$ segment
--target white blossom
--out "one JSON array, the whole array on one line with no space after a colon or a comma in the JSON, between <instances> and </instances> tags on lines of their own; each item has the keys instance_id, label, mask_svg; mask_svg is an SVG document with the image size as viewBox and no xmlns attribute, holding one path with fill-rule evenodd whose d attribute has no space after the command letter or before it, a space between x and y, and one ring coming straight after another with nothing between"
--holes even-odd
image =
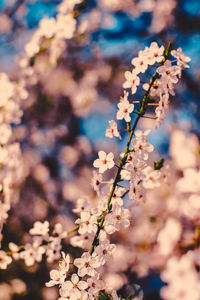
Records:
<instances>
[{"instance_id":1,"label":"white blossom","mask_svg":"<svg viewBox=\"0 0 200 300\"><path fill-rule=\"evenodd\" d=\"M115 136L121 139L121 137L117 128L117 123L113 120L109 121L109 123L110 127L106 129L106 137L113 138L111 137Z\"/></svg>"},{"instance_id":2,"label":"white blossom","mask_svg":"<svg viewBox=\"0 0 200 300\"><path fill-rule=\"evenodd\" d=\"M131 88L132 95L133 94L135 94L137 90L137 87L140 83L140 79L137 75L137 73L133 70L132 72L126 71L124 75L126 80L123 85L123 88L128 89L126 88Z\"/></svg>"},{"instance_id":3,"label":"white blossom","mask_svg":"<svg viewBox=\"0 0 200 300\"><path fill-rule=\"evenodd\" d=\"M173 50L171 51L171 55L175 57L176 59L177 57L177 65L181 67L182 68L189 68L189 65L186 65L188 64L186 63L191 61L191 58L184 55L183 51L182 53L182 48L178 48L177 50Z\"/></svg>"},{"instance_id":4,"label":"white blossom","mask_svg":"<svg viewBox=\"0 0 200 300\"><path fill-rule=\"evenodd\" d=\"M117 113L117 119L120 120L125 119L126 122L130 122L131 121L130 114L134 109L134 105L129 103L128 98L128 92L125 92L123 97L120 98L120 102L118 103L118 107L119 109Z\"/></svg>"},{"instance_id":5,"label":"white blossom","mask_svg":"<svg viewBox=\"0 0 200 300\"><path fill-rule=\"evenodd\" d=\"M81 290L85 290L88 286L88 283L86 281L80 280L79 281L79 276L78 278L77 274L72 274L71 279L71 281L65 281L62 285L62 292L63 294L64 290L69 291L71 292L69 293L75 297L73 298L78 300L81 296Z\"/></svg>"},{"instance_id":6,"label":"white blossom","mask_svg":"<svg viewBox=\"0 0 200 300\"><path fill-rule=\"evenodd\" d=\"M59 284L59 285L63 283L65 279L65 275L62 271L58 270L51 270L50 272L50 276L51 280L45 284L47 285L45 286L49 287Z\"/></svg>"},{"instance_id":7,"label":"white blossom","mask_svg":"<svg viewBox=\"0 0 200 300\"><path fill-rule=\"evenodd\" d=\"M90 212L84 211L82 211L80 215L80 218L76 220L75 224L80 224L78 231L80 234L91 233L95 232L97 227L96 224L96 217L91 215Z\"/></svg>"},{"instance_id":8,"label":"white blossom","mask_svg":"<svg viewBox=\"0 0 200 300\"><path fill-rule=\"evenodd\" d=\"M35 235L46 235L49 231L49 223L50 222L46 221L43 223L38 221L37 220L34 224L32 229L29 230L30 234Z\"/></svg>"},{"instance_id":9,"label":"white blossom","mask_svg":"<svg viewBox=\"0 0 200 300\"><path fill-rule=\"evenodd\" d=\"M82 254L81 258L78 258L74 260L74 264L78 269L78 275L82 277L86 275L93 276L94 276L98 273L97 272L95 269L99 267L101 263L100 262L96 257L92 256L87 252L86 252Z\"/></svg>"},{"instance_id":10,"label":"white blossom","mask_svg":"<svg viewBox=\"0 0 200 300\"><path fill-rule=\"evenodd\" d=\"M146 160L148 159L148 153L153 151L154 149L153 145L147 142L147 137L150 132L150 130L146 130L144 133L140 130L136 130L135 133L135 138L132 143L133 145L133 147L137 155L143 159Z\"/></svg>"},{"instance_id":11,"label":"white blossom","mask_svg":"<svg viewBox=\"0 0 200 300\"><path fill-rule=\"evenodd\" d=\"M0 250L0 269L7 269L7 265L11 263L12 262L12 258L6 254L7 253L2 250Z\"/></svg>"},{"instance_id":12,"label":"white blossom","mask_svg":"<svg viewBox=\"0 0 200 300\"><path fill-rule=\"evenodd\" d=\"M95 160L93 164L95 168L99 168L99 173L103 173L108 169L109 169L113 168L114 164L115 164L113 160L114 158L114 156L112 152L111 152L108 154L107 155L104 151L100 151L98 152L99 158Z\"/></svg>"}]
</instances>

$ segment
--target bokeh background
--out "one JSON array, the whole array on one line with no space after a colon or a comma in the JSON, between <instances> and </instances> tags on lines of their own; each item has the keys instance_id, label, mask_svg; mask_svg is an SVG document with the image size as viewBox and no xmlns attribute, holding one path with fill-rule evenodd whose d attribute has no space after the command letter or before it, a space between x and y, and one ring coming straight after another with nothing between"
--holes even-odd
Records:
<instances>
[{"instance_id":1,"label":"bokeh background","mask_svg":"<svg viewBox=\"0 0 200 300\"><path fill-rule=\"evenodd\" d=\"M77 198L87 196L94 200L95 195L90 184L92 173L91 167L98 150L113 151L117 154L124 150L125 141L105 140L105 132L109 120L113 119L116 113L116 105L123 92L124 70L131 70L131 59L154 41L165 47L170 40L175 48L181 47L186 55L191 57L190 68L184 71L182 80L176 87L176 97L171 97L170 111L163 125L157 130L150 133L150 142L157 148L160 155L168 155L170 130L180 128L187 132L194 132L198 137L200 133L199 127L200 117L199 101L200 91L200 65L199 61L200 45L200 1L194 0L124 0L101 0L97 1L85 0L78 18L78 29L75 37L67 42L67 48L55 69L50 71L40 70L40 62L37 66L40 75L37 83L29 87L29 97L23 103L24 113L21 124L15 127L15 138L20 142L25 163L25 178L19 189L19 198L10 213L9 220L4 229L3 245L7 245L10 240L22 245L27 238L25 233L30 229L34 221L49 219L52 225L60 221L69 231L73 226L75 215L71 212ZM62 1L0 0L0 70L9 74L12 79L18 80L18 60L23 55L25 43L29 42L41 19L45 17L55 17L57 13L57 5ZM44 286L49 277L45 261L29 269L21 262L17 262L0 276L1 281L9 283L14 278L21 278L26 284L26 292L20 295L9 295L9 288L4 285L0 290L0 300L13 299L56 299L56 291L49 292ZM134 281L140 284L145 292L144 299L159 299L159 289L162 283L158 275L153 273L140 279L131 275ZM153 121L145 119L140 124L141 128L153 127ZM70 252L75 250L66 242L64 249ZM153 115L153 110L148 113Z\"/></svg>"}]
</instances>

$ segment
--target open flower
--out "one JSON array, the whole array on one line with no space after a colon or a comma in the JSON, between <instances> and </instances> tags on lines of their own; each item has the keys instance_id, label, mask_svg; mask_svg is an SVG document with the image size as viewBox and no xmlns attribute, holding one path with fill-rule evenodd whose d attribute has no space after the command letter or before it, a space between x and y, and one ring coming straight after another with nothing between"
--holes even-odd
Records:
<instances>
[{"instance_id":1,"label":"open flower","mask_svg":"<svg viewBox=\"0 0 200 300\"><path fill-rule=\"evenodd\" d=\"M104 151L100 151L98 152L99 158L94 161L93 165L95 168L99 168L99 173L104 173L107 169L111 169L114 165L115 164L113 160L114 156L112 152L111 152L108 154L107 155Z\"/></svg>"},{"instance_id":2,"label":"open flower","mask_svg":"<svg viewBox=\"0 0 200 300\"><path fill-rule=\"evenodd\" d=\"M100 260L95 257L91 256L88 252L84 252L81 257L74 260L74 264L78 269L78 275L81 277L86 276L84 275L95 276L97 273L95 269L99 267L100 267L101 263Z\"/></svg>"},{"instance_id":3,"label":"open flower","mask_svg":"<svg viewBox=\"0 0 200 300\"><path fill-rule=\"evenodd\" d=\"M109 121L109 123L110 127L106 129L106 137L113 138L111 137L115 136L121 139L121 137L117 128L117 123L113 120Z\"/></svg>"},{"instance_id":4,"label":"open flower","mask_svg":"<svg viewBox=\"0 0 200 300\"><path fill-rule=\"evenodd\" d=\"M63 283L65 279L65 274L62 273L64 272L57 270L54 269L50 271L50 276L51 280L48 282L46 284L47 287L51 287L55 285Z\"/></svg>"},{"instance_id":5,"label":"open flower","mask_svg":"<svg viewBox=\"0 0 200 300\"><path fill-rule=\"evenodd\" d=\"M7 265L11 263L12 262L12 258L11 257L6 255L6 253L2 250L0 250L0 269L7 269Z\"/></svg>"},{"instance_id":6,"label":"open flower","mask_svg":"<svg viewBox=\"0 0 200 300\"><path fill-rule=\"evenodd\" d=\"M125 119L126 122L130 122L131 121L130 114L134 109L134 105L129 103L128 98L128 92L125 92L123 97L120 98L120 102L118 103L118 107L119 109L117 113L117 119L120 120Z\"/></svg>"},{"instance_id":7,"label":"open flower","mask_svg":"<svg viewBox=\"0 0 200 300\"><path fill-rule=\"evenodd\" d=\"M48 233L49 231L49 223L50 222L46 221L43 223L38 221L37 220L34 224L33 228L29 229L31 230L29 231L31 235L44 235Z\"/></svg>"},{"instance_id":8,"label":"open flower","mask_svg":"<svg viewBox=\"0 0 200 300\"><path fill-rule=\"evenodd\" d=\"M86 281L80 280L79 282L79 276L78 278L77 274L72 274L71 279L71 281L67 281L62 284L62 289L65 290L70 291L70 294L73 294L75 297L75 299L80 299L81 294L81 290L85 290L88 286L88 283Z\"/></svg>"},{"instance_id":9,"label":"open flower","mask_svg":"<svg viewBox=\"0 0 200 300\"><path fill-rule=\"evenodd\" d=\"M173 50L171 51L171 55L175 57L176 59L177 57L177 65L181 67L182 68L189 68L189 65L186 65L188 64L186 63L191 61L191 58L184 55L181 48L176 49L178 50Z\"/></svg>"},{"instance_id":10,"label":"open flower","mask_svg":"<svg viewBox=\"0 0 200 300\"><path fill-rule=\"evenodd\" d=\"M126 71L124 75L125 75L126 80L123 85L123 88L131 88L132 94L135 94L137 89L137 87L140 83L140 79L133 70L132 72L128 71Z\"/></svg>"}]
</instances>

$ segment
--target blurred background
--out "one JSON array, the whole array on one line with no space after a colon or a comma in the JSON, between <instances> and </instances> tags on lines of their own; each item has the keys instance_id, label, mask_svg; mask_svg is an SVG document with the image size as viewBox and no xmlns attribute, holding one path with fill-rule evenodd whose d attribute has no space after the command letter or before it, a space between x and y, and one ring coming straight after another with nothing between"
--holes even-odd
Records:
<instances>
[{"instance_id":1,"label":"blurred background","mask_svg":"<svg viewBox=\"0 0 200 300\"><path fill-rule=\"evenodd\" d=\"M159 156L168 155L170 134L175 128L200 135L199 125L200 65L199 59L200 47L200 0L98 0L87 0L82 4L77 20L77 30L73 38L67 41L67 46L56 66L45 70L39 58L34 65L38 75L37 81L28 88L29 96L23 103L22 108L24 113L21 124L13 126L15 140L20 142L23 156L25 177L18 190L18 198L9 214L9 219L3 230L4 235L3 244L5 248L10 240L21 246L28 238L26 234L36 220L44 221L48 219L52 225L60 221L67 230L73 229L76 216L72 211L78 198L86 197L95 202L96 196L90 184L92 174L92 164L99 150L112 151L117 155L123 151L126 139L120 141L105 139L105 131L108 125L108 120L115 119L117 102L123 94L124 71L133 69L130 60L153 41L165 46L171 41L174 49L181 47L185 55L191 57L190 68L185 70L181 80L176 86L176 97L171 96L170 111L162 126L150 134L150 141L158 150ZM19 80L19 59L23 56L25 44L29 42L41 19L45 17L55 17L57 13L57 6L62 2L57 0L44 1L24 0L0 0L0 72L6 72L12 80ZM40 264L28 268L19 260L0 275L0 300L15 299L23 299L52 300L57 299L56 290L43 287L49 278L45 260ZM139 278L134 274L128 275L137 283L141 284L145 292L144 299L159 299L159 288L162 284L158 276L153 274ZM11 291L13 278L20 278L26 285L22 294ZM153 120L145 119L138 125L143 129L153 127ZM73 250L67 241L63 248L68 252L79 253L79 249ZM141 90L138 95L141 99L143 91ZM19 286L23 289L23 283L18 282ZM52 270L52 264L46 264ZM121 121L121 129L125 125ZM153 110L148 113L153 116Z\"/></svg>"}]
</instances>

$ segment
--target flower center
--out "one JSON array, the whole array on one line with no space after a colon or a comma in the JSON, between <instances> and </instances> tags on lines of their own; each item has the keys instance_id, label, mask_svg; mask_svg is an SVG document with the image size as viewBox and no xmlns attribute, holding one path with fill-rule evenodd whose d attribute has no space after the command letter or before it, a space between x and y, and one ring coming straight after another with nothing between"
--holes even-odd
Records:
<instances>
[{"instance_id":1,"label":"flower center","mask_svg":"<svg viewBox=\"0 0 200 300\"><path fill-rule=\"evenodd\" d=\"M86 268L89 267L89 262L85 262L85 266Z\"/></svg>"}]
</instances>

